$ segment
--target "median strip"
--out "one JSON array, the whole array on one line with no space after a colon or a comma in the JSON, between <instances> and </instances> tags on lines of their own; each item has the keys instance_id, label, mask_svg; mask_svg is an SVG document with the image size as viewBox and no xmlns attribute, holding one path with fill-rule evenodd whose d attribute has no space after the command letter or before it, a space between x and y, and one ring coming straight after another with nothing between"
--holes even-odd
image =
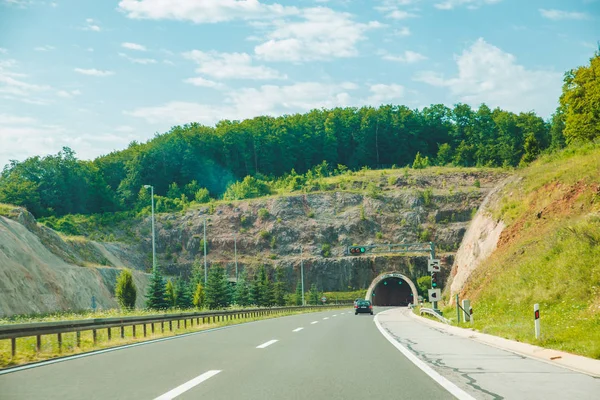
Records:
<instances>
[{"instance_id":1,"label":"median strip","mask_svg":"<svg viewBox=\"0 0 600 400\"><path fill-rule=\"evenodd\" d=\"M258 349L262 349L267 347L279 341L274 339L264 343L256 347Z\"/></svg>"},{"instance_id":2,"label":"median strip","mask_svg":"<svg viewBox=\"0 0 600 400\"><path fill-rule=\"evenodd\" d=\"M189 381L166 393L154 399L155 400L171 400L196 386L214 376L221 372L221 370L211 370Z\"/></svg>"}]
</instances>

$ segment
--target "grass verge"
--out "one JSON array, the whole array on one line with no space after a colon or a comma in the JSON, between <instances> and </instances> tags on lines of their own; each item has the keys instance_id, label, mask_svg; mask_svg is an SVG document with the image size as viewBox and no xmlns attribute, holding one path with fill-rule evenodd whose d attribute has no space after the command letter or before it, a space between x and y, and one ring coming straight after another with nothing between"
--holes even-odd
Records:
<instances>
[{"instance_id":1,"label":"grass verge","mask_svg":"<svg viewBox=\"0 0 600 400\"><path fill-rule=\"evenodd\" d=\"M36 352L36 336L16 339L16 354L14 359L11 354L11 340L0 340L0 369L10 367L47 360L59 357L83 353L161 338L172 337L183 334L255 321L313 312L320 312L335 309L326 307L318 310L294 311L289 311L278 314L274 314L257 317L229 320L203 324L190 326L189 321L186 328L181 320L179 326L176 321L172 322L173 332L169 331L169 323L164 324L165 330L163 334L160 323L147 324L147 336L143 337L143 325L136 325L136 337L133 336L133 326L125 327L124 339L120 337L120 328L111 328L111 341L108 340L108 329L97 330L97 339L94 345L92 331L81 331L80 345L77 346L75 332L62 334L62 351L59 351L57 335L50 335L42 336L40 351ZM153 334L151 325L155 325Z\"/></svg>"}]
</instances>

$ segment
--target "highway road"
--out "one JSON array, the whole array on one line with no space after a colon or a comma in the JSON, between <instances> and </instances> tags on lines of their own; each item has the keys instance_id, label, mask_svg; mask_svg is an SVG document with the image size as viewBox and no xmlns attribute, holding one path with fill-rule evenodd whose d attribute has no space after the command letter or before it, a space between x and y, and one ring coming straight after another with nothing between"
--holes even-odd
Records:
<instances>
[{"instance_id":1,"label":"highway road","mask_svg":"<svg viewBox=\"0 0 600 400\"><path fill-rule=\"evenodd\" d=\"M0 396L1 400L70 399L211 399L220 400L245 399L277 400L288 399L314 400L381 399L404 399L433 398L439 400L456 398L416 366L393 346L378 330L372 316L365 314L355 316L352 308L339 310L282 317L235 326L64 361L0 375Z\"/></svg>"}]
</instances>

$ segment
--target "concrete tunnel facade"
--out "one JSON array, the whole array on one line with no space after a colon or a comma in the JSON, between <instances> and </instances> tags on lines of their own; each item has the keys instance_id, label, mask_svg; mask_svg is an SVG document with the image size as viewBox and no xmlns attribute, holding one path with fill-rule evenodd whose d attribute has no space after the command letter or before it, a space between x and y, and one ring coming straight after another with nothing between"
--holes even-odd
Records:
<instances>
[{"instance_id":1,"label":"concrete tunnel facade","mask_svg":"<svg viewBox=\"0 0 600 400\"><path fill-rule=\"evenodd\" d=\"M405 306L409 304L418 305L418 293L415 285L410 278L398 272L386 272L375 278L369 287L366 294L365 299L371 301L374 306Z\"/></svg>"}]
</instances>

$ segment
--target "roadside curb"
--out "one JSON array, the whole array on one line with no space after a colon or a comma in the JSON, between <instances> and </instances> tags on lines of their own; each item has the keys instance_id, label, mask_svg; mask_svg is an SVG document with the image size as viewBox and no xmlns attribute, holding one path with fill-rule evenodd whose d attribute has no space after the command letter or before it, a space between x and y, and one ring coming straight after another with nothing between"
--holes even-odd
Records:
<instances>
[{"instance_id":1,"label":"roadside curb","mask_svg":"<svg viewBox=\"0 0 600 400\"><path fill-rule=\"evenodd\" d=\"M596 378L600 378L600 360L598 360L561 351L549 349L534 345L503 338L479 332L473 330L449 325L416 315L412 310L407 310L410 317L421 323L443 330L454 335L469 339L503 350L509 351L519 355L545 362L552 365L558 366L578 372L586 374Z\"/></svg>"}]
</instances>

